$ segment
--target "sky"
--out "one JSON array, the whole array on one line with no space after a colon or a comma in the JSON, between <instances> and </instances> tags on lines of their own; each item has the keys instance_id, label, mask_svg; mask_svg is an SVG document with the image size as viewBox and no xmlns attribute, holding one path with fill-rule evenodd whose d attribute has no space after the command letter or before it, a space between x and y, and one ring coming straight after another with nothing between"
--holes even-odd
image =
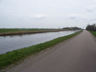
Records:
<instances>
[{"instance_id":1,"label":"sky","mask_svg":"<svg viewBox=\"0 0 96 72\"><path fill-rule=\"evenodd\" d=\"M91 24L96 23L96 0L0 0L0 28L55 28L72 27L76 26L79 27L84 28L89 24Z\"/></svg>"}]
</instances>

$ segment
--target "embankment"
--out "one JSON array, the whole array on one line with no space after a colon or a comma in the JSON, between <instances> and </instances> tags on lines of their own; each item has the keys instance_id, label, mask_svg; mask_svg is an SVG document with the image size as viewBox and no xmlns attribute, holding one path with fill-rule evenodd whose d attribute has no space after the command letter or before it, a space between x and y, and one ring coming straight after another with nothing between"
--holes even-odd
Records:
<instances>
[{"instance_id":1,"label":"embankment","mask_svg":"<svg viewBox=\"0 0 96 72\"><path fill-rule=\"evenodd\" d=\"M65 31L67 30L59 29L0 29L0 36L8 36L17 35L30 34L40 33L51 32L56 32L61 31Z\"/></svg>"}]
</instances>

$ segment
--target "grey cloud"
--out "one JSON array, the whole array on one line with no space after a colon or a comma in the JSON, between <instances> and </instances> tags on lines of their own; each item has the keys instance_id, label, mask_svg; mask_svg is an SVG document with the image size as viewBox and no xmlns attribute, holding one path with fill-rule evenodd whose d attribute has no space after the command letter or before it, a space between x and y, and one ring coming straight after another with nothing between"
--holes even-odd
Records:
<instances>
[{"instance_id":1,"label":"grey cloud","mask_svg":"<svg viewBox=\"0 0 96 72\"><path fill-rule=\"evenodd\" d=\"M94 23L96 16L95 17L96 13L96 2L93 2L96 0L0 0L0 27L29 27L54 27L52 28L56 27L59 28L57 27L68 26L77 26L77 25L81 27L85 26L86 25L81 25L85 23L86 24L93 21Z\"/></svg>"}]
</instances>

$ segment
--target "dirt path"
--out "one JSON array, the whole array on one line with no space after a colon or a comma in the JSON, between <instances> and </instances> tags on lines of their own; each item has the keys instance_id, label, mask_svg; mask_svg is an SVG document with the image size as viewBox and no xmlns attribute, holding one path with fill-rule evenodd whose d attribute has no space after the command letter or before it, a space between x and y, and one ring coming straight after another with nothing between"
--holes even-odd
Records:
<instances>
[{"instance_id":1,"label":"dirt path","mask_svg":"<svg viewBox=\"0 0 96 72\"><path fill-rule=\"evenodd\" d=\"M43 52L35 57L30 57L30 58L25 60L24 62L19 65L18 65L14 68L9 71L6 72L96 72L96 43L95 39L89 32L85 31L82 32L82 33L71 39L61 43L55 46L53 47L55 48L49 49Z\"/></svg>"}]
</instances>

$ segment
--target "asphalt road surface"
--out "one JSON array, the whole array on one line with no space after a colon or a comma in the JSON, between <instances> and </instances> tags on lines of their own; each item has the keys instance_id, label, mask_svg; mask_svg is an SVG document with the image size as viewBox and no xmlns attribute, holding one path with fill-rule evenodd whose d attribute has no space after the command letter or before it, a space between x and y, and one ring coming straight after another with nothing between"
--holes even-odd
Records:
<instances>
[{"instance_id":1,"label":"asphalt road surface","mask_svg":"<svg viewBox=\"0 0 96 72\"><path fill-rule=\"evenodd\" d=\"M36 55L35 57L33 56L25 60L25 61L11 69L7 70L7 72L96 72L96 41L95 37L92 36L89 32L84 30L83 32L76 36L68 40L58 44L53 47L46 50Z\"/></svg>"}]
</instances>

